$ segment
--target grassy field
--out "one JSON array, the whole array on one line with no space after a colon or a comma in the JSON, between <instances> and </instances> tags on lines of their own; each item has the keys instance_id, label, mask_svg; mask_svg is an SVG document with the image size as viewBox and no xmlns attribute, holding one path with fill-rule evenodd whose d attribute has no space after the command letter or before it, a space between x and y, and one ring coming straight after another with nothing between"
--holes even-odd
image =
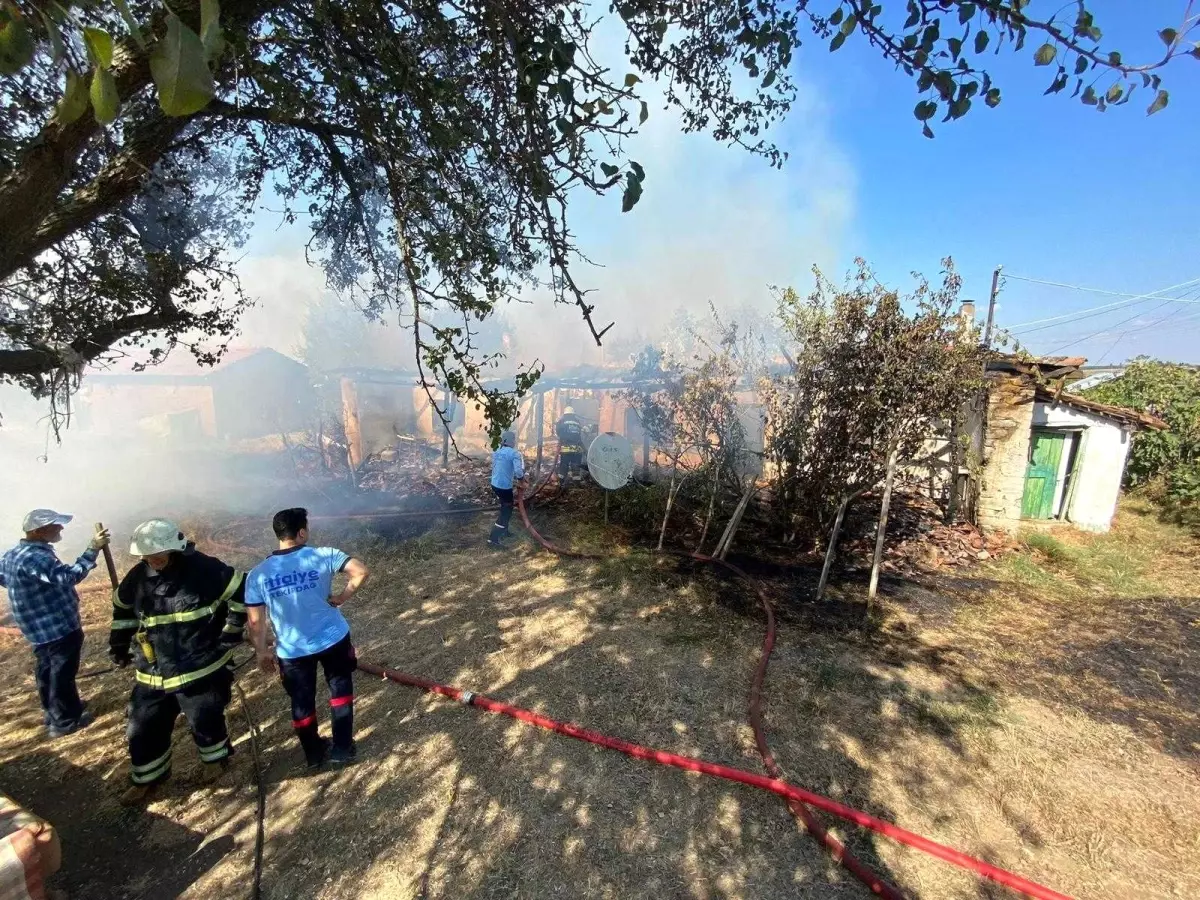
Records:
<instances>
[{"instance_id":1,"label":"grassy field","mask_svg":"<svg viewBox=\"0 0 1200 900\"><path fill-rule=\"evenodd\" d=\"M1081 898L1174 898L1200 895L1197 703L1200 546L1187 532L1160 523L1150 509L1129 503L1110 535L1030 534L1022 551L956 574L886 582L879 624L867 627L858 609L862 587L843 584L830 602L816 607L798 581L777 577L764 582L783 619L767 682L765 711L770 743L789 779ZM247 668L239 678L259 725L269 801L263 892L267 898L854 898L870 896L797 829L777 797L657 767L360 675L357 684L361 763L345 771L304 774L281 687ZM524 543L503 554L483 551L483 521L447 521L401 543L363 527L318 535L368 560L377 578L347 609L362 657L654 746L761 772L746 716L746 696L764 630L747 587L711 571L630 548L626 535L558 516L538 523L566 544L614 553L601 562L560 559ZM127 673L108 673L82 683L100 720L89 730L52 744L42 740L26 647L9 638L0 645L0 787L53 820L63 833L66 861L59 885L71 899L248 897L255 817L248 751L220 784L203 784L188 736L179 729L173 784L144 810L124 810L115 803L125 777L122 743ZM856 853L913 898L972 898L1005 896L938 861L851 828L834 827ZM102 629L106 611L103 588L85 593L87 620ZM103 666L103 630L90 634L85 669ZM248 566L270 545L254 531L237 563ZM248 750L245 723L235 701L229 717L239 751Z\"/></svg>"}]
</instances>

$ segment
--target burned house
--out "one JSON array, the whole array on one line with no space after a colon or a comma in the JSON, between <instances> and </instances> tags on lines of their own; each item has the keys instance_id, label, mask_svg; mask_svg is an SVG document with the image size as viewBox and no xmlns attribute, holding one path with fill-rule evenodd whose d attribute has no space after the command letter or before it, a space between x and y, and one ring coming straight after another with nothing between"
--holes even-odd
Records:
<instances>
[{"instance_id":1,"label":"burned house","mask_svg":"<svg viewBox=\"0 0 1200 900\"><path fill-rule=\"evenodd\" d=\"M1138 429L1164 429L1167 425L1156 417L1128 409L1101 404L1063 390L1064 381L1077 373L1085 361L1080 358L1025 360L1002 358L989 363L986 408L979 450L980 461L975 514L980 527L1010 530L1040 523L1066 522L1088 531L1107 531L1114 516L1132 440Z\"/></svg>"},{"instance_id":2,"label":"burned house","mask_svg":"<svg viewBox=\"0 0 1200 900\"><path fill-rule=\"evenodd\" d=\"M100 434L146 433L167 438L187 440L206 439L238 440L295 431L306 426L313 397L306 365L267 347L229 350L216 366L204 368L183 353L143 372L105 371L89 375L80 396L79 414L83 425Z\"/></svg>"}]
</instances>

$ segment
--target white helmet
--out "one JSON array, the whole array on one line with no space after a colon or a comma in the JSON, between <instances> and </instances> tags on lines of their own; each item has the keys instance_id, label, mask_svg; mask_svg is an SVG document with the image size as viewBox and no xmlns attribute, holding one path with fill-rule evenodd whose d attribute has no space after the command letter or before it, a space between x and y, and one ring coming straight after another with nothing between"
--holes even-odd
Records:
<instances>
[{"instance_id":1,"label":"white helmet","mask_svg":"<svg viewBox=\"0 0 1200 900\"><path fill-rule=\"evenodd\" d=\"M130 554L138 558L171 551L181 551L186 548L187 542L183 533L174 523L161 519L152 519L141 524L135 529L130 546Z\"/></svg>"}]
</instances>

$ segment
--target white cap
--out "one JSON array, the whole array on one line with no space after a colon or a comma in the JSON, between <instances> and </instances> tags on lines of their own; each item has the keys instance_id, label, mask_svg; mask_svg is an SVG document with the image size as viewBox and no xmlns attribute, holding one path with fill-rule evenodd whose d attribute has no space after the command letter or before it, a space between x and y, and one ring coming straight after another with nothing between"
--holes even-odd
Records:
<instances>
[{"instance_id":1,"label":"white cap","mask_svg":"<svg viewBox=\"0 0 1200 900\"><path fill-rule=\"evenodd\" d=\"M160 519L153 519L139 525L135 530L131 543L130 552L132 556L142 557L170 551L181 551L186 548L187 542L183 533L173 522Z\"/></svg>"},{"instance_id":2,"label":"white cap","mask_svg":"<svg viewBox=\"0 0 1200 900\"><path fill-rule=\"evenodd\" d=\"M23 520L22 530L26 533L32 532L44 527L52 525L60 525L64 526L72 521L73 516L59 513L50 509L41 508L30 511Z\"/></svg>"}]
</instances>

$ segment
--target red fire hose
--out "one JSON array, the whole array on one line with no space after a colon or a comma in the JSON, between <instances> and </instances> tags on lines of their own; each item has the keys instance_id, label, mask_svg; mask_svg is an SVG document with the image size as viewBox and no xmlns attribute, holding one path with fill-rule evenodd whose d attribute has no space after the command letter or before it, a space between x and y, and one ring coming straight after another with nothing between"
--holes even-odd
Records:
<instances>
[{"instance_id":1,"label":"red fire hose","mask_svg":"<svg viewBox=\"0 0 1200 900\"><path fill-rule=\"evenodd\" d=\"M858 877L874 894L897 900L903 896L848 852L814 818L805 806L814 807L991 880L1036 900L1071 900L1061 893L825 797L790 785L781 779L781 773L767 745L761 712L761 695L770 656L775 642L775 619L766 596L741 568L702 554L682 554L700 561L718 564L743 578L754 587L767 617L767 633L751 687L749 714L757 746L770 778L693 758L639 746L567 723L561 723L520 708L510 706L487 697L360 662L360 668L372 674L432 692L562 734L612 749L629 756L750 785L785 797L793 814L800 818L813 837L826 846L834 859ZM604 558L602 554L565 550L546 540L532 525L520 495L517 503L525 526L538 543L551 552L568 557L588 559Z\"/></svg>"}]
</instances>

